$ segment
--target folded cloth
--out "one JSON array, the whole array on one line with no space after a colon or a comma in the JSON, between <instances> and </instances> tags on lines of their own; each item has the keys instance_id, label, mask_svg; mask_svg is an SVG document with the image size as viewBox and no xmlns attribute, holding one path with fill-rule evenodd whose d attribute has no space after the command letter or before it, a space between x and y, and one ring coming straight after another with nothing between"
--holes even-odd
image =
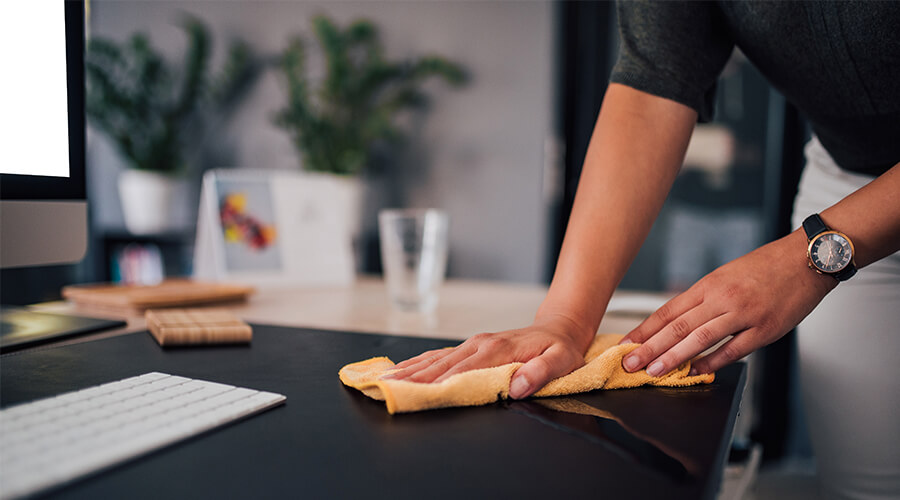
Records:
<instances>
[{"instance_id":1,"label":"folded cloth","mask_svg":"<svg viewBox=\"0 0 900 500\"><path fill-rule=\"evenodd\" d=\"M422 383L380 378L396 371L393 362L385 356L345 365L339 372L341 382L360 391L370 398L384 401L390 414L449 407L484 405L507 398L512 376L523 363L511 363L495 367L474 370L454 375L439 383ZM601 389L615 389L636 387L644 385L672 387L687 386L713 382L714 374L689 376L690 362L686 362L662 377L652 377L643 370L629 374L622 368L622 360L625 355L637 348L638 344L617 345L624 335L612 334L598 334L585 355L585 365L569 374L551 381L533 395L537 397L567 395Z\"/></svg>"}]
</instances>

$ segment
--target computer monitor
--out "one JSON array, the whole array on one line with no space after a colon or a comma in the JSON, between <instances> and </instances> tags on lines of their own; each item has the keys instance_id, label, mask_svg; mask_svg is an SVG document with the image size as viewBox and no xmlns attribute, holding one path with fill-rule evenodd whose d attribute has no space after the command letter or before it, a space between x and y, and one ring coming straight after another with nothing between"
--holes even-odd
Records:
<instances>
[{"instance_id":1,"label":"computer monitor","mask_svg":"<svg viewBox=\"0 0 900 500\"><path fill-rule=\"evenodd\" d=\"M0 266L5 272L81 261L87 251L88 228L85 173L84 78L84 0L40 0L16 3L12 8L5 8L0 21L0 57L5 69L0 85L0 106L4 137L0 147ZM67 337L122 326L124 322L70 315L54 314L0 305L0 354ZM4 280L0 285L19 294L23 283ZM48 286L55 286L41 267L36 279Z\"/></svg>"},{"instance_id":2,"label":"computer monitor","mask_svg":"<svg viewBox=\"0 0 900 500\"><path fill-rule=\"evenodd\" d=\"M5 9L0 21L0 58L5 68L0 84L0 99L4 136L0 150L0 267L7 268L79 262L86 253L88 228L85 176L84 87L84 1L40 1L17 2Z\"/></svg>"}]
</instances>

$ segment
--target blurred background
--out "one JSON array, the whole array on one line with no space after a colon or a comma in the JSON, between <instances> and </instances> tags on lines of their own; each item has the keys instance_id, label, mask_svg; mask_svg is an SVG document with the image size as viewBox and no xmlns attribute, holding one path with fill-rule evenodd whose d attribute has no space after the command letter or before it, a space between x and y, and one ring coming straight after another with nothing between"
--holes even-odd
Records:
<instances>
[{"instance_id":1,"label":"blurred background","mask_svg":"<svg viewBox=\"0 0 900 500\"><path fill-rule=\"evenodd\" d=\"M448 277L547 285L553 273L584 156L618 47L614 4L608 2L318 1L89 1L88 37L170 62L174 75L185 78L192 54L205 53L210 93L217 78L235 76L240 84L229 102L194 114L176 131L182 139L179 186L166 227L135 231L126 224L119 177L136 163L122 153L122 141L97 119L88 121L87 163L92 237L87 258L79 265L3 271L3 304L28 303L57 299L59 288L45 285L125 280L123 266L144 263L147 276L190 275L202 172L214 168L310 169L311 157L293 139L290 127L278 126L277 114L291 103L293 87L285 72L285 57L297 36L304 41L303 73L312 88L328 83L331 58L313 24L323 17L348 36L359 19L377 31L384 60L407 62L431 57L433 76L423 77L409 97L409 107L395 114L396 139L375 142L353 175L362 186L363 200L357 242L357 271L380 273L375 212L384 207L436 207L446 210L451 219ZM802 163L802 144L809 133L796 113L736 51L719 81L716 121L699 125L682 171L655 227L620 287L627 289L678 292L720 265L788 231L790 207ZM756 358L759 383L743 435L763 444L767 459L790 460L809 456L795 395L791 334ZM29 273L42 273L41 288L30 289ZM199 38L186 19L199 23L208 39ZM228 52L239 41L244 52Z\"/></svg>"},{"instance_id":2,"label":"blurred background","mask_svg":"<svg viewBox=\"0 0 900 500\"><path fill-rule=\"evenodd\" d=\"M460 63L472 77L465 87L454 90L439 80L424 82L431 101L427 109L404 114L406 139L377 158L380 166L360 173L370 201L363 222L363 239L374 252L377 235L374 214L379 206L442 207L453 219L448 277L490 279L535 283L547 280L550 247L546 244L555 224L549 211L558 187L546 185L563 174L549 150L559 135L555 129L555 5L542 2L509 4L501 2L110 2L92 1L91 6L91 36L124 40L135 32L145 32L160 51L176 60L187 42L177 23L182 12L191 12L206 23L217 44L211 65L222 59L229 39L243 38L260 57L277 56L297 34L309 42L308 67L311 81L323 77L324 70L312 28L313 17L325 14L341 27L361 18L369 19L379 30L387 58L404 59L434 53ZM188 195L196 196L200 171L206 168L259 168L300 169L303 161L287 133L273 124L273 115L286 104L287 86L275 68L263 71L230 118L207 133L191 173L195 186ZM92 182L90 188L97 234L111 233L118 238L124 226L114 179L123 165L104 135L89 135L88 156ZM379 259L370 257L360 264L363 271L377 272ZM195 211L181 215L190 237Z\"/></svg>"}]
</instances>

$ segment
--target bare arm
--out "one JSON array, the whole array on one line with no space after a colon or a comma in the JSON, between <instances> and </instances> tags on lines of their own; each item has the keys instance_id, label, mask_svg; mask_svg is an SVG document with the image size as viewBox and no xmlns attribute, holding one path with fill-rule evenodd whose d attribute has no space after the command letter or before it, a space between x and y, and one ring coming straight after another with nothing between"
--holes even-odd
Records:
<instances>
[{"instance_id":1,"label":"bare arm","mask_svg":"<svg viewBox=\"0 0 900 500\"><path fill-rule=\"evenodd\" d=\"M637 253L658 214L680 168L697 117L696 112L686 106L613 83L608 90L587 153L572 212L554 277L547 297L539 309L537 319L556 315L568 318L576 327L585 345L592 339L601 320L610 297Z\"/></svg>"},{"instance_id":2,"label":"bare arm","mask_svg":"<svg viewBox=\"0 0 900 500\"><path fill-rule=\"evenodd\" d=\"M568 373L583 364L583 355L595 334L609 299L650 229L679 170L696 118L696 112L686 106L613 83L607 91L590 144L557 268L547 297L539 309L533 325L521 329L475 336L454 349L428 352L399 364L395 378L423 382L439 381L458 372L516 361L526 363L515 374L509 395L516 398L528 396L550 380Z\"/></svg>"},{"instance_id":3,"label":"bare arm","mask_svg":"<svg viewBox=\"0 0 900 500\"><path fill-rule=\"evenodd\" d=\"M850 237L855 246L856 264L860 268L900 250L900 162L888 171L831 207L822 212L822 218L831 228L838 228Z\"/></svg>"}]
</instances>

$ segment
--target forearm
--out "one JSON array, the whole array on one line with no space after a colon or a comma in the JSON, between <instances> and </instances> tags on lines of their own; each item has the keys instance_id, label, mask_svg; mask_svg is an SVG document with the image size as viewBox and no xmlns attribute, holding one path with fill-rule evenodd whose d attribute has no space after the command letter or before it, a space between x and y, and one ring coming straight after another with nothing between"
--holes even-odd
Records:
<instances>
[{"instance_id":1,"label":"forearm","mask_svg":"<svg viewBox=\"0 0 900 500\"><path fill-rule=\"evenodd\" d=\"M688 107L623 86L614 84L608 89L587 153L573 208L550 290L537 315L537 321L549 316L563 316L573 322L581 339L588 342L596 331L613 291L621 280L653 224L679 170L696 118L696 113Z\"/></svg>"},{"instance_id":2,"label":"forearm","mask_svg":"<svg viewBox=\"0 0 900 500\"><path fill-rule=\"evenodd\" d=\"M830 227L848 235L854 245L856 266L860 268L900 250L900 162L892 168L868 184L822 212L822 219Z\"/></svg>"}]
</instances>

